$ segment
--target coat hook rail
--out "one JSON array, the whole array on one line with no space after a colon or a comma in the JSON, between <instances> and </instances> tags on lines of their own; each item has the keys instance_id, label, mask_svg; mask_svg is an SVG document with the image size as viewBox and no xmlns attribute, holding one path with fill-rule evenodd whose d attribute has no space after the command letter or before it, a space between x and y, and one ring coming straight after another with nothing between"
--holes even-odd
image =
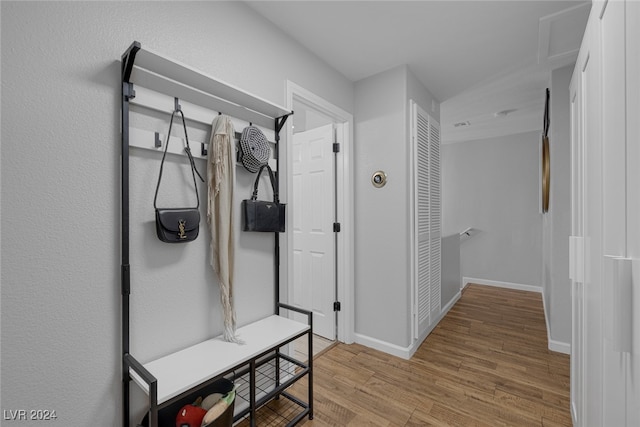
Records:
<instances>
[{"instance_id":1,"label":"coat hook rail","mask_svg":"<svg viewBox=\"0 0 640 427\"><path fill-rule=\"evenodd\" d=\"M202 142L204 143L201 143L201 155L203 156L207 156L208 152L207 147L207 143ZM237 132L234 133L234 138L236 142L239 142L243 133L235 131ZM239 161L239 151L236 146L237 156L237 161ZM268 141L270 145L275 145L275 142L269 141Z\"/></svg>"}]
</instances>

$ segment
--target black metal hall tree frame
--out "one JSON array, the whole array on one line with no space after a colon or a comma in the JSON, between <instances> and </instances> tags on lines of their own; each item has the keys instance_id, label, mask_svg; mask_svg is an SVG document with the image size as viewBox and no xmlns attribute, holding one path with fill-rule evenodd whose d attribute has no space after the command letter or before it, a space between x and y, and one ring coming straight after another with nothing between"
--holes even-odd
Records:
<instances>
[{"instance_id":1,"label":"black metal hall tree frame","mask_svg":"<svg viewBox=\"0 0 640 427\"><path fill-rule=\"evenodd\" d=\"M158 426L158 379L130 353L130 298L131 290L129 176L130 103L136 96L132 76L135 67L136 84L153 89L178 99L183 99L198 105L274 129L275 143L276 174L279 174L279 134L291 112L225 83L207 76L191 68L144 49L139 42L133 42L122 56L121 155L121 258L122 336L123 426L130 426L130 384L133 372L148 385L149 403L149 427ZM280 256L279 234L274 232L274 283L275 301L274 314L279 315L281 309L298 312L307 316L308 329L237 365L206 381L210 382L236 370L250 374L253 388L255 384L255 369L270 360L275 360L276 376L274 390L266 396L256 399L255 388L250 389L250 406L242 415L250 414L251 425L255 426L255 412L258 407L273 398L282 395L293 401L305 410L288 424L295 424L305 417L313 418L312 343L312 313L280 302L279 260ZM279 348L308 333L309 360L306 364L300 363L281 353ZM309 402L305 403L287 393L285 389L304 375L308 375L309 389ZM300 370L293 378L281 384L279 375L280 359L297 364Z\"/></svg>"}]
</instances>

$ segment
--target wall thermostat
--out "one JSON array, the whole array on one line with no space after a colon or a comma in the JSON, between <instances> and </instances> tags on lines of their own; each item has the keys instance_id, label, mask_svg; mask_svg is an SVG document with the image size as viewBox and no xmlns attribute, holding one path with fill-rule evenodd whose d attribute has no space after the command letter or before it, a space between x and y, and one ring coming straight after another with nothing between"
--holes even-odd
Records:
<instances>
[{"instance_id":1,"label":"wall thermostat","mask_svg":"<svg viewBox=\"0 0 640 427\"><path fill-rule=\"evenodd\" d=\"M386 184L387 180L387 176L385 172L383 171L376 171L372 176L371 180L374 187L379 188L383 187Z\"/></svg>"}]
</instances>

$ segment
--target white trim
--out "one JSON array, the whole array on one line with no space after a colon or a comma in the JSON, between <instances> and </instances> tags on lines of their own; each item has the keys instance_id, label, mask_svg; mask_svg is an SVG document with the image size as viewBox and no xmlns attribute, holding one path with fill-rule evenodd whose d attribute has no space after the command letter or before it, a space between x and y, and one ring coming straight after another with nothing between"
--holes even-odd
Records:
<instances>
[{"instance_id":1,"label":"white trim","mask_svg":"<svg viewBox=\"0 0 640 427\"><path fill-rule=\"evenodd\" d=\"M545 321L547 333L548 342L550 342L550 323L546 301L545 292L544 293L544 288L542 288L542 298Z\"/></svg>"},{"instance_id":2,"label":"white trim","mask_svg":"<svg viewBox=\"0 0 640 427\"><path fill-rule=\"evenodd\" d=\"M358 333L354 333L355 341L358 344L395 356L408 360L415 352L419 346L416 346L417 341L413 344L407 347L403 347L364 335Z\"/></svg>"},{"instance_id":3,"label":"white trim","mask_svg":"<svg viewBox=\"0 0 640 427\"><path fill-rule=\"evenodd\" d=\"M409 274L411 282L411 286L409 294L409 302L411 309L411 339L416 339L420 344L426 337L420 337L418 325L419 321L418 304L418 264L417 260L418 254L417 243L418 239L417 230L418 230L416 214L416 209L418 197L418 187L415 182L416 172L418 169L416 159L416 119L418 105L412 98L409 101L409 189L411 196L409 203L409 221L411 234L412 238L409 243Z\"/></svg>"},{"instance_id":4,"label":"white trim","mask_svg":"<svg viewBox=\"0 0 640 427\"><path fill-rule=\"evenodd\" d=\"M441 317L444 317L461 297L462 294L459 290L443 308Z\"/></svg>"},{"instance_id":5,"label":"white trim","mask_svg":"<svg viewBox=\"0 0 640 427\"><path fill-rule=\"evenodd\" d=\"M445 306L436 320L408 347L403 347L361 334L355 333L355 342L362 345L408 360L412 357L428 336L461 297L461 292L458 292Z\"/></svg>"},{"instance_id":6,"label":"white trim","mask_svg":"<svg viewBox=\"0 0 640 427\"><path fill-rule=\"evenodd\" d=\"M542 293L542 287L540 286L529 285L507 282L497 281L482 279L475 278L463 277L463 288L467 286L470 283L481 285L497 287L510 289L527 291L532 292Z\"/></svg>"},{"instance_id":7,"label":"white trim","mask_svg":"<svg viewBox=\"0 0 640 427\"><path fill-rule=\"evenodd\" d=\"M552 351L570 355L571 353L571 344L551 339L551 335L550 322L547 307L544 289L543 287L542 292L542 297L544 314L546 325L548 345L548 349Z\"/></svg>"},{"instance_id":8,"label":"white trim","mask_svg":"<svg viewBox=\"0 0 640 427\"><path fill-rule=\"evenodd\" d=\"M348 344L354 342L355 309L354 294L354 230L353 175L354 171L352 154L353 148L353 115L341 109L315 94L287 79L286 84L286 96L287 108L292 109L294 98L332 118L337 125L338 140L341 144L336 172L339 185L337 197L338 207L338 217L341 224L341 231L338 235L338 262L336 266L338 270L338 298L341 303L342 310L338 313L338 340ZM281 239L282 251L287 256L281 257L281 267L286 273L281 285L281 295L286 298L288 294L288 277L293 277L293 267L290 257L292 256L288 248L292 247L293 233L287 233L286 237ZM292 175L285 171L286 177L285 201L292 198ZM286 171L289 171L293 162L292 151L285 148ZM291 126L286 126L287 142L293 141L293 131ZM289 214L287 222L292 218Z\"/></svg>"},{"instance_id":9,"label":"white trim","mask_svg":"<svg viewBox=\"0 0 640 427\"><path fill-rule=\"evenodd\" d=\"M569 355L571 354L571 345L568 343L558 341L554 340L548 339L548 349L552 351L561 353Z\"/></svg>"}]
</instances>

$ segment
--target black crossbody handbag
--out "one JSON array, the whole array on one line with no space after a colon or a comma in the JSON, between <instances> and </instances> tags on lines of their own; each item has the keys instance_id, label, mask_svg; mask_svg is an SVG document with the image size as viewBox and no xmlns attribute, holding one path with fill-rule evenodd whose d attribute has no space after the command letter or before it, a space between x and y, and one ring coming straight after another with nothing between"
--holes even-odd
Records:
<instances>
[{"instance_id":1,"label":"black crossbody handbag","mask_svg":"<svg viewBox=\"0 0 640 427\"><path fill-rule=\"evenodd\" d=\"M162 241L168 243L183 243L192 241L196 239L199 233L199 224L200 220L199 205L199 198L195 174L204 182L204 180L196 168L190 149L184 115L180 109L176 109L172 114L164 152L161 163L159 175L155 193L154 201L156 228L157 237ZM163 172L163 168L171 133L172 124L176 113L180 113L182 120L184 130L186 145L185 149L190 165L193 178L194 186L197 202L196 207L178 208L158 208L156 203Z\"/></svg>"},{"instance_id":2,"label":"black crossbody handbag","mask_svg":"<svg viewBox=\"0 0 640 427\"><path fill-rule=\"evenodd\" d=\"M267 164L260 168L254 184L254 190L251 199L246 199L242 201L243 224L243 231L268 232L285 232L285 209L286 205L279 202L278 190L278 186L273 172ZM258 186L261 174L265 167L268 172L274 196L272 201L265 201L257 200Z\"/></svg>"}]
</instances>

